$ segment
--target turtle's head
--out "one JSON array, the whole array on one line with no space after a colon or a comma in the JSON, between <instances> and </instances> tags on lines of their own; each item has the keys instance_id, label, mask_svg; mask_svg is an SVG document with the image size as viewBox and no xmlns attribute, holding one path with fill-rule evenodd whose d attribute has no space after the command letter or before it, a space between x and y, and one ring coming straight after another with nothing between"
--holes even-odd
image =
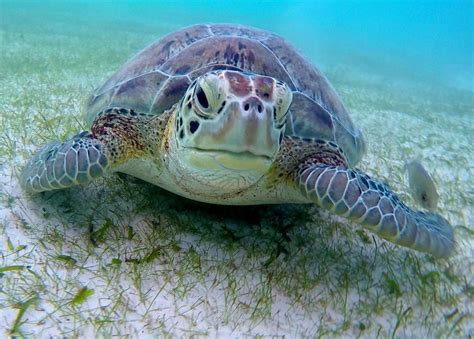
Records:
<instances>
[{"instance_id":1,"label":"turtle's head","mask_svg":"<svg viewBox=\"0 0 474 339\"><path fill-rule=\"evenodd\" d=\"M191 84L177 109L174 133L180 159L185 165L200 171L214 171L224 175L231 180L233 172L239 178L248 177L248 185L254 183L268 170L279 150L284 133L287 113L292 100L292 92L286 84L271 77L227 70L209 72L199 77Z\"/></svg>"}]
</instances>

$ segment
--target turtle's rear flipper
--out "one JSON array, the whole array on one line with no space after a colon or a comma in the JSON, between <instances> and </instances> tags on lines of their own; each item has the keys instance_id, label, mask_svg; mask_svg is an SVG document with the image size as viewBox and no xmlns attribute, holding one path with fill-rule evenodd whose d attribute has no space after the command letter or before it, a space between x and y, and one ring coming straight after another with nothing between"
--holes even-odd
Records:
<instances>
[{"instance_id":1,"label":"turtle's rear flipper","mask_svg":"<svg viewBox=\"0 0 474 339\"><path fill-rule=\"evenodd\" d=\"M20 179L21 186L29 193L35 193L52 190L66 188L74 185L87 183L103 174L109 168L109 162L103 151L103 146L100 141L95 138L88 132L83 132L62 143L55 141L51 142L41 148L29 162L24 169Z\"/></svg>"},{"instance_id":2,"label":"turtle's rear flipper","mask_svg":"<svg viewBox=\"0 0 474 339\"><path fill-rule=\"evenodd\" d=\"M454 249L454 236L452 227L447 220L436 214L412 210L405 205L387 185L377 182L360 171L340 166L330 166L322 164L313 164L302 168L297 176L297 181L302 193L315 203L337 214L348 218L362 225L382 237L394 243L421 251L429 253L436 257L448 257Z\"/></svg>"}]
</instances>

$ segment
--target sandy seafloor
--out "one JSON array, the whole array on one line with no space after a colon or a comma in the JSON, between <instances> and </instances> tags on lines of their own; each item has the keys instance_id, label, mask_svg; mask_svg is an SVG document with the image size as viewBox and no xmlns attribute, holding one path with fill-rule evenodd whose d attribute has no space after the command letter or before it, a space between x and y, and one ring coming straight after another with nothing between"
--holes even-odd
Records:
<instances>
[{"instance_id":1,"label":"sandy seafloor","mask_svg":"<svg viewBox=\"0 0 474 339\"><path fill-rule=\"evenodd\" d=\"M357 49L334 36L322 35L320 42L313 34L304 35L300 23L287 22L283 8L261 18L249 2L234 16L229 4L201 6L187 3L148 6L105 3L97 8L90 3L42 6L31 3L0 2L0 336L13 332L35 337L64 336L211 336L311 337L324 336L401 337L474 336L474 210L474 109L472 71L425 69L421 59L403 60L403 52L379 54L368 48ZM162 35L179 27L203 21L239 22L273 30L286 37L322 69L341 96L368 141L368 153L358 167L387 182L408 204L415 206L402 170L406 160L419 157L434 178L440 197L438 210L455 228L457 248L451 259L434 261L431 257L389 244L356 225L309 206L218 207L188 201L128 176L110 175L87 186L29 197L19 189L17 178L22 167L37 147L54 138L63 140L86 127L81 112L86 97L132 55ZM287 9L292 18L310 16L301 5Z\"/></svg>"}]
</instances>

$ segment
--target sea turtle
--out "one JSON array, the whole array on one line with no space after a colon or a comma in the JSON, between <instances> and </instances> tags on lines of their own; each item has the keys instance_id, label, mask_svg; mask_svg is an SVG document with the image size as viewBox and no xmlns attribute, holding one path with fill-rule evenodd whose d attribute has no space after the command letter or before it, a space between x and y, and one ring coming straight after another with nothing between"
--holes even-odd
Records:
<instances>
[{"instance_id":1,"label":"sea turtle","mask_svg":"<svg viewBox=\"0 0 474 339\"><path fill-rule=\"evenodd\" d=\"M26 166L20 179L22 187L30 193L59 189L89 182L107 172L125 172L187 198L209 203L239 205L286 203L312 203L355 221L389 241L440 257L447 257L454 248L453 230L448 221L438 215L408 208L386 184L378 182L354 167L365 152L365 144L361 132L356 129L340 99L325 77L279 36L259 29L231 24L213 24L188 27L167 35L139 53L128 62L101 87L93 93L85 108L91 129L76 135L64 142L54 141L41 148Z\"/></svg>"}]
</instances>

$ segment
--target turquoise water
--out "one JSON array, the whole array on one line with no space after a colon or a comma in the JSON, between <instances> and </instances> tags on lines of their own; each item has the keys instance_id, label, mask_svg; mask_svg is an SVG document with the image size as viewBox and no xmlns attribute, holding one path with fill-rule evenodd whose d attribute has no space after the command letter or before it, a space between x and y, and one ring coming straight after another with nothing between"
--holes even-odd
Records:
<instances>
[{"instance_id":1,"label":"turquoise water","mask_svg":"<svg viewBox=\"0 0 474 339\"><path fill-rule=\"evenodd\" d=\"M89 31L99 35L113 32L117 24L123 25L125 30L135 31L141 29L148 35L155 29L157 39L162 31L171 31L186 25L202 22L229 22L251 25L274 31L285 37L323 68L340 63L366 63L367 71L397 78L426 79L445 85L472 91L474 72L473 59L474 34L473 1L249 1L179 1L0 1L2 31L31 29L46 30L53 35ZM87 39L84 46L77 47L87 49Z\"/></svg>"}]
</instances>

